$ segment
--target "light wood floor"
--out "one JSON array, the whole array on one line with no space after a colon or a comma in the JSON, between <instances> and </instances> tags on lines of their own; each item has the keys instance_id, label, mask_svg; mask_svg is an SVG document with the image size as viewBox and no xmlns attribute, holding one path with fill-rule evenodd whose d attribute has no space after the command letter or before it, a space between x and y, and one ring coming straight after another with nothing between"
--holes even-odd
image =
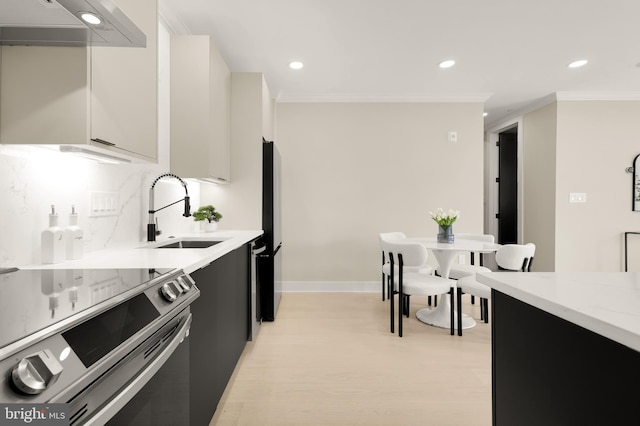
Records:
<instances>
[{"instance_id":1,"label":"light wood floor","mask_svg":"<svg viewBox=\"0 0 640 426\"><path fill-rule=\"evenodd\" d=\"M263 324L254 342L249 342L210 424L218 426L245 425L438 425L491 425L491 368L490 325L479 322L479 308L467 303L463 311L474 316L478 321L477 327L464 331L463 337L449 335L449 331L420 323L415 317L415 310L426 306L426 298L412 297L411 317L404 320L404 337L389 333L389 302L382 302L378 293L284 293L276 321Z\"/></svg>"}]
</instances>

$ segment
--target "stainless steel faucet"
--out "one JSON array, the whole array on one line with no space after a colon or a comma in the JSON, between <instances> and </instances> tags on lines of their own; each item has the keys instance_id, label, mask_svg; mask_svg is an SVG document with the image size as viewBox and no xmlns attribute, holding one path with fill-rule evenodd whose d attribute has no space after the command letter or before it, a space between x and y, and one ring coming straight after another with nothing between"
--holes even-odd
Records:
<instances>
[{"instance_id":1,"label":"stainless steel faucet","mask_svg":"<svg viewBox=\"0 0 640 426\"><path fill-rule=\"evenodd\" d=\"M147 226L147 241L156 241L156 236L162 232L158 230L156 220L154 216L155 213L165 208L183 201L185 203L183 216L187 217L191 216L190 209L190 198L188 194L187 185L181 178L176 175L169 173L165 173L156 178L152 183L149 194L149 222ZM178 200L156 210L154 207L154 188L157 182L164 177L172 177L179 180L185 191L185 195L184 199Z\"/></svg>"}]
</instances>

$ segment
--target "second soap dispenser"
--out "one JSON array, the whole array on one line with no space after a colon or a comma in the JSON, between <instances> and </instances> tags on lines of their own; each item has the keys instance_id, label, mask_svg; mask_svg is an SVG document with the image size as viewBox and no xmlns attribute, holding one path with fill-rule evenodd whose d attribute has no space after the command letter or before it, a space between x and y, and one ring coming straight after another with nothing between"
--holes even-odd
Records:
<instances>
[{"instance_id":1,"label":"second soap dispenser","mask_svg":"<svg viewBox=\"0 0 640 426\"><path fill-rule=\"evenodd\" d=\"M74 205L72 205L72 211L69 217L69 226L66 227L64 231L64 237L66 244L66 259L69 260L80 259L83 255L83 230L78 225L78 217Z\"/></svg>"}]
</instances>

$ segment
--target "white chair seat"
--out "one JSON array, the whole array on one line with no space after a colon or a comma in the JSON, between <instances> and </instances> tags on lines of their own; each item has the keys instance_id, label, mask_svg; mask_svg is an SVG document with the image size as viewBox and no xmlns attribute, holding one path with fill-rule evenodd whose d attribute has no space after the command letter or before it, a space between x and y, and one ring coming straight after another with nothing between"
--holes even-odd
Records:
<instances>
[{"instance_id":1,"label":"white chair seat","mask_svg":"<svg viewBox=\"0 0 640 426\"><path fill-rule=\"evenodd\" d=\"M385 301L385 293L390 292L389 284L384 281L390 281L391 269L388 257L390 253L385 253L384 248L382 251L382 275L381 280L382 300ZM406 265L404 269L405 273L413 272L418 273L433 274L433 267L426 265L427 257L425 257L421 265ZM406 240L406 235L401 232L391 232L387 233L379 233L379 239L381 246L384 246L385 241L401 241ZM398 277L398 272L396 268L395 277Z\"/></svg>"},{"instance_id":2,"label":"white chair seat","mask_svg":"<svg viewBox=\"0 0 640 426\"><path fill-rule=\"evenodd\" d=\"M397 289L398 297L398 334L401 338L403 334L402 324L404 315L409 315L410 309L410 296L415 295L433 296L448 293L451 297L449 301L451 308L451 320L450 335L454 334L453 290L455 286L455 281L427 274L406 272L408 267L422 269L426 265L428 254L427 249L419 243L395 240L385 240L381 238L382 251L389 254L390 261L394 268L394 273L389 275L392 289ZM390 319L391 331L393 334L395 328L394 311L395 306L394 297L397 291L393 290L389 293L390 303ZM396 264L399 272L396 279L395 269Z\"/></svg>"},{"instance_id":3,"label":"white chair seat","mask_svg":"<svg viewBox=\"0 0 640 426\"><path fill-rule=\"evenodd\" d=\"M412 273L433 274L433 267L426 265L422 265L420 266L405 266L404 269L405 273ZM383 266L382 270L385 275L390 275L390 265L391 264L387 263ZM396 268L395 275L398 276L398 272Z\"/></svg>"},{"instance_id":4,"label":"white chair seat","mask_svg":"<svg viewBox=\"0 0 640 426\"><path fill-rule=\"evenodd\" d=\"M466 294L470 294L484 299L491 299L491 288L488 286L478 282L475 278L475 274L471 276L463 277L457 281L457 286L462 292Z\"/></svg>"},{"instance_id":5,"label":"white chair seat","mask_svg":"<svg viewBox=\"0 0 640 426\"><path fill-rule=\"evenodd\" d=\"M449 278L453 279L458 280L462 278L470 276L474 276L478 272L493 272L488 268L483 266L475 265L462 264L458 265L453 265L450 270Z\"/></svg>"},{"instance_id":6,"label":"white chair seat","mask_svg":"<svg viewBox=\"0 0 640 426\"><path fill-rule=\"evenodd\" d=\"M456 281L435 276L418 273L407 273L403 275L403 293L409 295L415 295L434 296L448 293L452 287L455 287ZM398 283L396 282L394 286L397 291L398 289Z\"/></svg>"}]
</instances>

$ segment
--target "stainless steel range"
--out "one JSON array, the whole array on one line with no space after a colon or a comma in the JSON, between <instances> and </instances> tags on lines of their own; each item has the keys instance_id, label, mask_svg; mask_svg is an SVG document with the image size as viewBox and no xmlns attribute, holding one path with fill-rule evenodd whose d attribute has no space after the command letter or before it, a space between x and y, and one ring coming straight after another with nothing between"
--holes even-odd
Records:
<instances>
[{"instance_id":1,"label":"stainless steel range","mask_svg":"<svg viewBox=\"0 0 640 426\"><path fill-rule=\"evenodd\" d=\"M201 294L191 277L180 270L156 269L108 269L74 270L48 269L44 270L19 270L0 274L0 403L67 403L71 425L104 424L128 402L153 376L168 359L188 332L191 321L190 304Z\"/></svg>"}]
</instances>

